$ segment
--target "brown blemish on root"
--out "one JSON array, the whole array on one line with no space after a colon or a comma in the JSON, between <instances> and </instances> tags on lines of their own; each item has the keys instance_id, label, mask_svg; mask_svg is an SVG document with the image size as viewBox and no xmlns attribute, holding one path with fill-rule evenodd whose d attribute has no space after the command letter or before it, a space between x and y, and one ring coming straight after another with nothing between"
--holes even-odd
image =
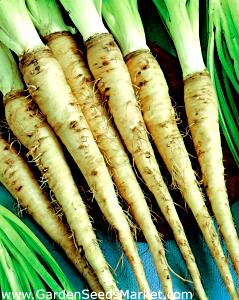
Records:
<instances>
[{"instance_id":1,"label":"brown blemish on root","mask_svg":"<svg viewBox=\"0 0 239 300\"><path fill-rule=\"evenodd\" d=\"M48 43L54 40L60 38L58 37L71 36L71 33L67 31L62 31L64 32L55 32L48 35L44 36L44 41L45 39L46 43Z\"/></svg>"},{"instance_id":2,"label":"brown blemish on root","mask_svg":"<svg viewBox=\"0 0 239 300\"><path fill-rule=\"evenodd\" d=\"M145 80L140 82L139 83L140 88L141 87L146 85L148 82L149 81Z\"/></svg>"},{"instance_id":3,"label":"brown blemish on root","mask_svg":"<svg viewBox=\"0 0 239 300\"><path fill-rule=\"evenodd\" d=\"M23 97L28 98L29 96L27 92L26 91L18 90L16 91L12 91L8 93L4 96L3 101L4 105L6 106L7 103L16 99Z\"/></svg>"},{"instance_id":4,"label":"brown blemish on root","mask_svg":"<svg viewBox=\"0 0 239 300\"><path fill-rule=\"evenodd\" d=\"M10 166L10 167L14 165L14 161L10 158L8 158L5 162L6 165ZM12 175L13 175L13 174L12 173Z\"/></svg>"},{"instance_id":5,"label":"brown blemish on root","mask_svg":"<svg viewBox=\"0 0 239 300\"><path fill-rule=\"evenodd\" d=\"M109 65L110 63L110 61L106 60L105 59L102 63L103 66Z\"/></svg>"},{"instance_id":6,"label":"brown blemish on root","mask_svg":"<svg viewBox=\"0 0 239 300\"><path fill-rule=\"evenodd\" d=\"M117 44L113 41L112 41L107 44L111 47L115 47L116 45Z\"/></svg>"},{"instance_id":7,"label":"brown blemish on root","mask_svg":"<svg viewBox=\"0 0 239 300\"><path fill-rule=\"evenodd\" d=\"M185 76L184 83L184 84L188 84L191 81L198 80L198 78L201 78L203 76L211 78L210 77L210 76L207 70L205 70L201 72L197 72L192 75L190 75L186 77Z\"/></svg>"},{"instance_id":8,"label":"brown blemish on root","mask_svg":"<svg viewBox=\"0 0 239 300\"><path fill-rule=\"evenodd\" d=\"M19 185L21 186L16 187L16 191L19 192L20 192L23 187L24 186Z\"/></svg>"},{"instance_id":9,"label":"brown blemish on root","mask_svg":"<svg viewBox=\"0 0 239 300\"><path fill-rule=\"evenodd\" d=\"M53 58L53 55L49 48L45 47L41 47L33 51L29 52L27 52L21 57L20 62L20 69L23 70L24 70L24 68L29 66L32 64L35 66L37 66L40 59L45 57L49 58ZM23 72L24 74L24 71Z\"/></svg>"},{"instance_id":10,"label":"brown blemish on root","mask_svg":"<svg viewBox=\"0 0 239 300\"><path fill-rule=\"evenodd\" d=\"M75 129L77 126L78 122L76 121L71 121L70 123L70 127L71 129Z\"/></svg>"},{"instance_id":11,"label":"brown blemish on root","mask_svg":"<svg viewBox=\"0 0 239 300\"><path fill-rule=\"evenodd\" d=\"M81 144L78 146L78 150L79 148L80 150L88 148L89 146L85 144Z\"/></svg>"},{"instance_id":12,"label":"brown blemish on root","mask_svg":"<svg viewBox=\"0 0 239 300\"><path fill-rule=\"evenodd\" d=\"M36 74L40 73L40 66L38 64L35 68L35 71L38 73Z\"/></svg>"},{"instance_id":13,"label":"brown blemish on root","mask_svg":"<svg viewBox=\"0 0 239 300\"><path fill-rule=\"evenodd\" d=\"M149 68L149 64L144 65L141 69L144 70L148 69Z\"/></svg>"},{"instance_id":14,"label":"brown blemish on root","mask_svg":"<svg viewBox=\"0 0 239 300\"><path fill-rule=\"evenodd\" d=\"M145 167L144 170L144 172L150 175L153 173L149 168L150 167Z\"/></svg>"},{"instance_id":15,"label":"brown blemish on root","mask_svg":"<svg viewBox=\"0 0 239 300\"><path fill-rule=\"evenodd\" d=\"M79 74L75 76L75 79L85 76L83 74Z\"/></svg>"},{"instance_id":16,"label":"brown blemish on root","mask_svg":"<svg viewBox=\"0 0 239 300\"><path fill-rule=\"evenodd\" d=\"M130 53L124 57L125 62L127 63L127 62L135 57L139 56L140 54L149 53L150 53L150 50L148 49L139 49L141 50L137 50Z\"/></svg>"},{"instance_id":17,"label":"brown blemish on root","mask_svg":"<svg viewBox=\"0 0 239 300\"><path fill-rule=\"evenodd\" d=\"M87 48L87 50L88 50L93 47L95 43L98 43L98 41L105 40L107 41L109 38L109 36L113 37L112 36L110 33L102 33L100 34L96 34L89 38L85 43L85 44ZM117 46L114 40L112 40L105 45L109 46L110 48L114 48L117 47ZM108 49L107 48L107 47L103 47L105 48L104 50ZM104 44L102 41L102 45Z\"/></svg>"}]
</instances>

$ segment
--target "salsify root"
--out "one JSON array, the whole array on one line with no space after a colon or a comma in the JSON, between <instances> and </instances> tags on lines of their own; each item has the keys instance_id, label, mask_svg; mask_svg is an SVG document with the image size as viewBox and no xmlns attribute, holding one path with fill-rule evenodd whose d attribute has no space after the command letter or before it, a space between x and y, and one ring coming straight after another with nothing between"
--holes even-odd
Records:
<instances>
[{"instance_id":1,"label":"salsify root","mask_svg":"<svg viewBox=\"0 0 239 300\"><path fill-rule=\"evenodd\" d=\"M133 157L136 165L148 187L154 195L166 219L173 230L176 241L180 245L180 249L188 262L191 260L196 280L197 280L199 289L201 290L198 271L195 267L195 260L189 245L183 228L174 205L174 203L164 182L154 155L152 147L149 141L143 118L140 110L140 106L135 97L130 77L122 56L115 42L110 34L99 34L91 38L86 42L88 62L95 79L99 81L98 86L101 93L104 98L108 103L109 108L113 116L115 123L118 128L126 146ZM200 208L204 207L204 203L200 203ZM196 196L201 197L200 191Z\"/></svg>"},{"instance_id":2,"label":"salsify root","mask_svg":"<svg viewBox=\"0 0 239 300\"><path fill-rule=\"evenodd\" d=\"M90 127L94 137L104 157L111 172L113 179L120 194L129 205L131 212L141 229L147 241L158 273L165 293L166 295L172 293L172 284L163 246L160 236L153 222L145 199L129 161L128 157L118 134L112 122L96 86L89 70L74 38L69 32L57 32L45 37L48 45L62 67L68 82L87 121Z\"/></svg>"},{"instance_id":3,"label":"salsify root","mask_svg":"<svg viewBox=\"0 0 239 300\"><path fill-rule=\"evenodd\" d=\"M71 235L66 226L56 214L45 195L39 186L36 180L25 161L18 155L11 145L6 142L1 136L0 139L0 181L18 202L23 207L27 209L27 211L49 236L53 241L60 245L60 246L78 270L84 277L92 290L98 293L103 291L103 290L94 272L85 258L82 252L77 249L73 240L70 236Z\"/></svg>"},{"instance_id":4,"label":"salsify root","mask_svg":"<svg viewBox=\"0 0 239 300\"><path fill-rule=\"evenodd\" d=\"M10 128L14 134L19 140L29 151L29 153L35 161L42 174L46 179L58 202L62 207L68 223L75 237L78 246L84 254L97 275L108 289L113 291L116 288L113 277L110 272L109 268L100 248L84 203L75 184L70 170L67 164L61 147L54 133L50 127L46 122L43 115L39 112L30 97L24 92L18 91L7 94L4 98L6 118ZM92 261L92 252L97 258Z\"/></svg>"},{"instance_id":5,"label":"salsify root","mask_svg":"<svg viewBox=\"0 0 239 300\"><path fill-rule=\"evenodd\" d=\"M158 63L149 50L142 49L126 55L125 59L137 97L140 103L144 120L147 127L160 154L163 159L165 164L172 176L173 182L179 189L184 197L190 208L192 208L196 202L201 203L201 207L204 207L204 199L200 192L197 182L183 139L177 126L175 112L170 99L168 91L168 87L162 71ZM192 261L193 254L185 237L186 246L178 240L178 246L181 251L193 280L197 292L200 299L207 299L204 289L202 285L198 268L194 258Z\"/></svg>"},{"instance_id":6,"label":"salsify root","mask_svg":"<svg viewBox=\"0 0 239 300\"><path fill-rule=\"evenodd\" d=\"M201 167L202 173L203 183L219 226L225 241L229 253L232 259L233 265L239 277L239 241L230 209L224 175L223 158L220 135L218 117L218 107L217 98L208 71L193 74L184 80L185 105L188 121L197 155Z\"/></svg>"},{"instance_id":7,"label":"salsify root","mask_svg":"<svg viewBox=\"0 0 239 300\"><path fill-rule=\"evenodd\" d=\"M67 83L62 70L59 64L53 56L50 50L46 47L24 54L20 62L20 68L32 97L37 103L43 113L47 118L48 122L65 145L79 167L87 181L103 213L107 220L117 232L123 249L132 267L140 288L143 291L150 296L150 290L136 246L125 215L118 201L114 188L113 183L103 157L95 141L87 123L68 84ZM112 287L112 282L102 281L99 279L104 289L108 287ZM115 294L120 298L120 293L115 289ZM94 259L94 252L92 254Z\"/></svg>"}]
</instances>

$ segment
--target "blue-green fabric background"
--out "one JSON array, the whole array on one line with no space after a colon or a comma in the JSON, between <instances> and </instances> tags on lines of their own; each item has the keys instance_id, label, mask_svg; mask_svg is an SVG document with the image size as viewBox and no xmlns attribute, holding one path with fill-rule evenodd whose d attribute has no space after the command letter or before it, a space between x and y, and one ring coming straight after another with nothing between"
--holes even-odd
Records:
<instances>
[{"instance_id":1,"label":"blue-green fabric background","mask_svg":"<svg viewBox=\"0 0 239 300\"><path fill-rule=\"evenodd\" d=\"M210 300L226 300L230 299L226 291L220 276L200 233L198 233L188 237L198 265L206 292ZM75 288L80 291L86 288L85 284L57 246L52 241L48 239L44 232L28 217L24 214L23 220L36 234L47 247L70 279ZM117 242L105 234L97 232L101 247L107 260L114 270L122 254L122 252ZM146 273L152 291L158 292L161 288L147 245L144 243L138 243L138 248ZM180 253L174 241L165 241L166 253L168 262L171 267L176 273L185 278L190 278ZM137 293L138 287L126 258L123 258L123 268L121 263L116 271L115 277L118 283L119 288L125 291L126 289ZM0 186L0 203L12 211L18 213L16 202L6 190L3 186ZM193 291L191 283L184 282L172 274L174 290L178 292ZM236 202L232 207L234 217L237 227L239 227L239 202ZM233 272L238 289L239 283ZM180 299L187 299L182 297Z\"/></svg>"}]
</instances>

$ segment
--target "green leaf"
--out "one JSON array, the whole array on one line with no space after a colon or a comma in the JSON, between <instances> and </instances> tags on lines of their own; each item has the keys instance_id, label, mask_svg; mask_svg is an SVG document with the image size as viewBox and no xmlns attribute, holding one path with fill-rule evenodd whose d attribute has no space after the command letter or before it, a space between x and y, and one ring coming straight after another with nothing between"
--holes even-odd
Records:
<instances>
[{"instance_id":1,"label":"green leaf","mask_svg":"<svg viewBox=\"0 0 239 300\"><path fill-rule=\"evenodd\" d=\"M220 124L222 128L224 135L229 147L231 152L238 167L239 167L239 148L238 150L239 140L238 131L234 123L230 121L230 113L228 109L226 100L222 89L216 69L216 67L214 67L214 77L216 90L218 95L219 103L219 112Z\"/></svg>"},{"instance_id":2,"label":"green leaf","mask_svg":"<svg viewBox=\"0 0 239 300\"><path fill-rule=\"evenodd\" d=\"M24 257L15 245L8 237L4 232L0 230L0 238L1 240L4 244L8 251L14 259L18 261L20 267L25 273L34 291L35 290L36 291L40 289L44 289L45 290L44 284L42 282L39 278L36 271L32 268L31 264L30 264L26 261ZM23 289L19 290L23 292Z\"/></svg>"},{"instance_id":3,"label":"green leaf","mask_svg":"<svg viewBox=\"0 0 239 300\"><path fill-rule=\"evenodd\" d=\"M40 35L44 37L53 33L58 32L70 31L75 34L75 30L64 23L64 20L60 9L59 4L56 0L24 0L26 1L26 5L27 7L32 20Z\"/></svg>"},{"instance_id":4,"label":"green leaf","mask_svg":"<svg viewBox=\"0 0 239 300\"><path fill-rule=\"evenodd\" d=\"M111 32L117 41L121 49L121 51L124 57L128 54L138 50L144 49L148 49L146 42L146 38L143 25L141 18L139 14L137 0L120 0L122 1L114 0L103 0L102 13L105 20Z\"/></svg>"},{"instance_id":5,"label":"green leaf","mask_svg":"<svg viewBox=\"0 0 239 300\"><path fill-rule=\"evenodd\" d=\"M229 83L226 72L223 69L222 72L222 76L226 93L228 101L230 108L231 115L235 122L239 132L239 115L237 109L237 107L235 103L234 98L232 94L231 89L229 85Z\"/></svg>"},{"instance_id":6,"label":"green leaf","mask_svg":"<svg viewBox=\"0 0 239 300\"><path fill-rule=\"evenodd\" d=\"M222 9L220 2L214 2L209 0L206 5L207 11L207 33L208 37L207 60L207 64L218 99L219 103L219 119L221 128L231 152L238 167L239 165L239 128L238 126L239 122L237 106L234 99L229 80L237 93L239 93L239 88L235 68L235 64L233 64L234 55L233 51L235 51L234 46L229 37L233 28L229 21L225 18L225 14L229 19L229 14L225 10L227 9L224 5L224 11Z\"/></svg>"},{"instance_id":7,"label":"green leaf","mask_svg":"<svg viewBox=\"0 0 239 300\"><path fill-rule=\"evenodd\" d=\"M4 289L5 285L5 282L9 282L8 281L6 277L6 275L4 271L1 262L0 265L0 290L2 291L7 291ZM9 290L6 290L9 291L10 289L10 288L9 286Z\"/></svg>"},{"instance_id":8,"label":"green leaf","mask_svg":"<svg viewBox=\"0 0 239 300\"><path fill-rule=\"evenodd\" d=\"M20 252L28 263L32 265L35 270L39 275L47 284L51 289L53 291L58 292L62 291L62 289L53 277L48 272L39 260L32 249L29 249L20 236L9 224L2 216L0 219L0 228L4 228L4 232L8 237L8 238L16 247Z\"/></svg>"},{"instance_id":9,"label":"green leaf","mask_svg":"<svg viewBox=\"0 0 239 300\"><path fill-rule=\"evenodd\" d=\"M221 36L221 28L218 26L216 29L215 39L216 43L218 56L225 71L230 79L230 80L237 92L238 94L239 92L239 85L237 81L236 74L234 69L230 63L228 63L229 59L228 55L226 60L223 49L223 44Z\"/></svg>"},{"instance_id":10,"label":"green leaf","mask_svg":"<svg viewBox=\"0 0 239 300\"><path fill-rule=\"evenodd\" d=\"M239 37L238 35L232 19L231 16L230 12L227 6L225 1L221 1L220 3L221 7L220 5L221 10L219 12L215 12L215 16L216 14L220 15L220 20L222 24L222 31L225 37L228 49L231 57L234 63L234 68L238 81L239 79L239 63L238 59L239 47L239 42L238 44Z\"/></svg>"},{"instance_id":11,"label":"green leaf","mask_svg":"<svg viewBox=\"0 0 239 300\"><path fill-rule=\"evenodd\" d=\"M40 291L41 291L46 294L46 288L43 283L41 279L33 268L27 261L22 258L18 259L20 266L24 272L30 285L34 295L34 298L37 299L37 292ZM53 292L55 291L53 290L52 290Z\"/></svg>"},{"instance_id":12,"label":"green leaf","mask_svg":"<svg viewBox=\"0 0 239 300\"><path fill-rule=\"evenodd\" d=\"M5 218L19 235L23 240L26 243L27 247L37 254L41 259L41 261L45 263L49 268L60 283L62 287L66 290L72 291L73 289L72 285L69 282L69 281L55 260L47 249L33 233L22 221L9 211L5 208L2 206L0 206L0 215L3 215Z\"/></svg>"},{"instance_id":13,"label":"green leaf","mask_svg":"<svg viewBox=\"0 0 239 300\"><path fill-rule=\"evenodd\" d=\"M22 287L22 291L28 295L28 299L34 299L32 292L31 286L26 274L25 270L23 269L21 265L17 259L13 257L12 261L13 263L14 269L19 281L20 281Z\"/></svg>"},{"instance_id":14,"label":"green leaf","mask_svg":"<svg viewBox=\"0 0 239 300\"><path fill-rule=\"evenodd\" d=\"M14 268L12 262L12 260L9 254L2 241L0 239L0 261L3 270L9 283L10 287L12 291L16 292L21 290L21 286L17 279L16 275L14 272ZM3 228L5 229L4 226ZM1 217L0 219L1 221Z\"/></svg>"},{"instance_id":15,"label":"green leaf","mask_svg":"<svg viewBox=\"0 0 239 300\"><path fill-rule=\"evenodd\" d=\"M5 294L6 293L8 294L8 298L9 300L13 300L13 298L11 292L12 292L8 281L6 277L6 274L3 269L1 263L0 264L0 288L1 292Z\"/></svg>"}]
</instances>

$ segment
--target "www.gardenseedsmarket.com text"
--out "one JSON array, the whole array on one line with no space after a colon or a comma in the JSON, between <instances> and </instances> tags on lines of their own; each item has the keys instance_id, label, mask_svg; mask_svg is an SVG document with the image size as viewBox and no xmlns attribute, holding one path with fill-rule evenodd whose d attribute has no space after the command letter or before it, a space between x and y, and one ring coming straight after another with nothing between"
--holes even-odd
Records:
<instances>
[{"instance_id":1,"label":"www.gardenseedsmarket.com text","mask_svg":"<svg viewBox=\"0 0 239 300\"><path fill-rule=\"evenodd\" d=\"M68 300L73 299L71 300L79 299L83 300L90 299L94 300L95 299L112 299L112 293L108 292L109 293L99 292L100 293L92 292L87 289L85 289L79 292L69 292L65 291L57 292L50 292L41 289L34 292L36 293L24 292L0 292L2 300L18 299L29 300L27 299L49 300L54 299L62 300L66 299ZM175 291L173 294L165 296L161 291L152 291L150 295L152 300L159 300L172 299L193 299L193 293L189 291L182 291L184 292ZM128 290L120 290L121 297L124 299L133 300L139 300L144 299L147 295L142 292L136 292Z\"/></svg>"}]
</instances>

